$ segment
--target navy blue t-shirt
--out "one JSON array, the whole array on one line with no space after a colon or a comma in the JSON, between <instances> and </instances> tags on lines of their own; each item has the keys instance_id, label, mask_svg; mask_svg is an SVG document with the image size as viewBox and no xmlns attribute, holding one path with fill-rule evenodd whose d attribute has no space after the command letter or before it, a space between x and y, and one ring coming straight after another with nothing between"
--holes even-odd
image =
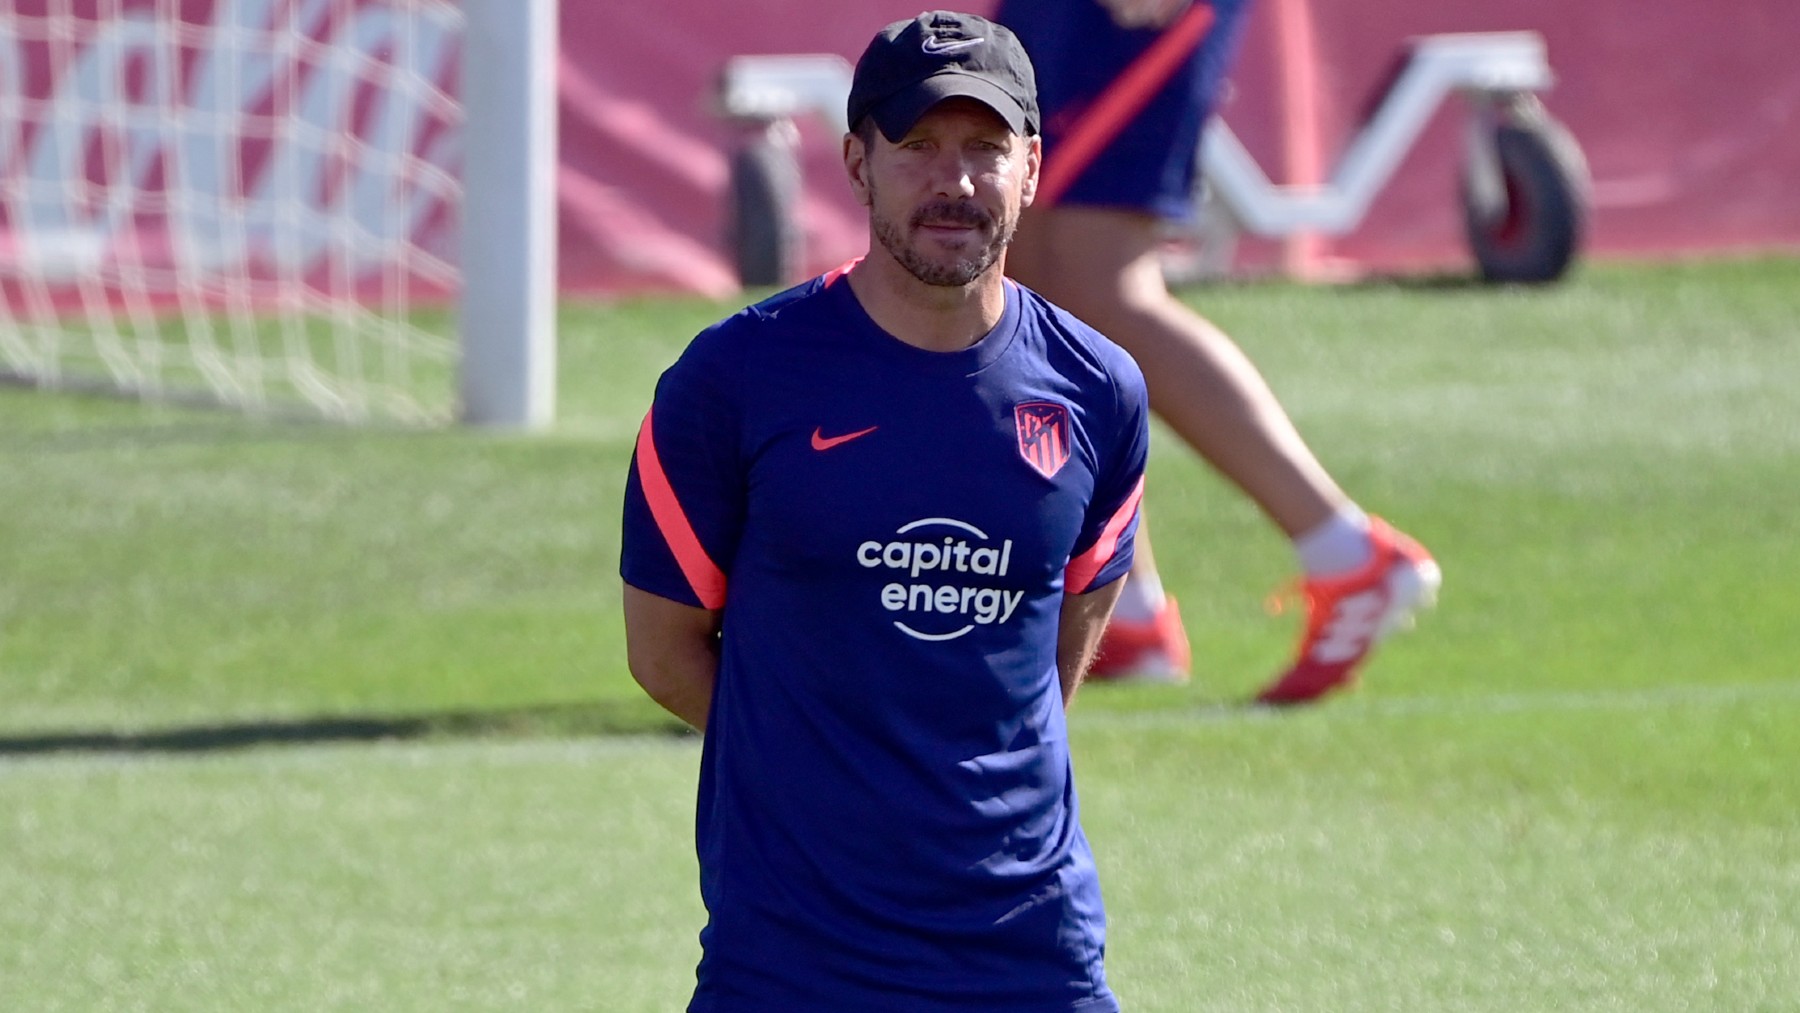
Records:
<instances>
[{"instance_id":1,"label":"navy blue t-shirt","mask_svg":"<svg viewBox=\"0 0 1800 1013\"><path fill-rule=\"evenodd\" d=\"M696 819L702 895L709 913L691 1013L1101 1013L1118 1009L1103 973L1104 915L1092 856L1079 824L1055 653L1063 595L1105 586L1129 569L1147 451L1147 402L1140 370L1124 352L1066 313L1009 281L1002 321L968 350L930 353L889 336L866 315L840 270L773 297L702 332L661 379L638 440L625 502L622 577L634 587L685 604L723 610L721 659L703 745Z\"/></svg>"}]
</instances>

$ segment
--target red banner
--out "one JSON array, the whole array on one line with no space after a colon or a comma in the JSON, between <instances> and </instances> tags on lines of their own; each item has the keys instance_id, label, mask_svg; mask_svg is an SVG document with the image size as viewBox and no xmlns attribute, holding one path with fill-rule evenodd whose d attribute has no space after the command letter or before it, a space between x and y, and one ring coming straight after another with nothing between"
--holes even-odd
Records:
<instances>
[{"instance_id":1,"label":"red banner","mask_svg":"<svg viewBox=\"0 0 1800 1013\"><path fill-rule=\"evenodd\" d=\"M1407 39L1433 33L1528 30L1543 34L1557 82L1544 101L1580 142L1592 170L1594 214L1585 249L1589 255L1648 255L1800 247L1800 64L1788 53L1800 33L1800 6L1784 0L1751 0L1724 6L1691 0L1649 5L1622 0L1521 0L1500 6L1485 0L1378 0L1354 5L1258 0L1222 115L1273 181L1290 181L1310 146L1325 174L1363 122ZM878 27L920 9L886 0L745 0L723 18L712 0L663 0L655 18L614 16L597 0L563 0L563 278L565 289L596 292L675 288L723 294L733 283L723 241L727 157L739 139L708 107L718 72L730 55L823 52L854 59ZM1454 98L1442 106L1353 233L1318 243L1318 253L1358 269L1470 270L1457 187L1462 159L1463 103ZM811 121L801 123L807 268L822 271L866 249L865 221L842 180L838 138ZM1271 264L1280 253L1273 243L1245 242L1240 262ZM1309 102L1317 109L1310 136L1295 130L1289 113ZM986 14L995 4L984 0L967 7Z\"/></svg>"},{"instance_id":2,"label":"red banner","mask_svg":"<svg viewBox=\"0 0 1800 1013\"><path fill-rule=\"evenodd\" d=\"M442 285L455 258L453 174L461 156L456 107L457 25L451 5L410 0L14 0L0 17L0 270L0 285L11 286L21 264L53 285L120 284L108 269L126 251L139 272L195 262L248 279L297 275L336 285L405 246L412 281ZM1405 40L1421 34L1525 29L1543 34L1558 82L1545 101L1585 150L1595 184L1589 255L1654 255L1800 246L1800 65L1787 52L1800 36L1800 6L1781 0L1746 0L1738 4L1451 0L1388 0L1354 5L1259 0L1222 115L1274 181L1325 173L1362 124ZM729 157L743 139L714 109L717 76L731 55L831 52L852 60L880 25L918 12L897 0L740 0L724 16L714 0L662 0L654 18L621 11L612 0L562 0L560 283L569 292L693 291L724 296L736 287L724 240ZM1363 269L1467 269L1457 188L1462 151L1460 102L1443 105L1353 233L1315 244L1315 253ZM866 221L843 180L839 138L820 121L801 121L802 227L807 271L823 271L866 249ZM336 232L294 227L272 197L296 195ZM1273 263L1277 245L1250 241L1239 250L1241 264ZM158 122L171 100L191 119L182 126ZM46 12L78 16L51 28Z\"/></svg>"}]
</instances>

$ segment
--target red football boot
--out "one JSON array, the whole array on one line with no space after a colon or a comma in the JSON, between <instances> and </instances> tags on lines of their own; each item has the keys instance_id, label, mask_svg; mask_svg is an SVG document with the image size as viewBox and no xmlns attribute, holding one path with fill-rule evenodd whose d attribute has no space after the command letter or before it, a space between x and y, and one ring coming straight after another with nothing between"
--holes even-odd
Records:
<instances>
[{"instance_id":1,"label":"red football boot","mask_svg":"<svg viewBox=\"0 0 1800 1013\"><path fill-rule=\"evenodd\" d=\"M1379 519L1370 517L1370 535L1375 555L1362 569L1340 577L1306 579L1299 588L1307 606L1307 623L1294 664L1257 696L1258 703L1288 705L1309 702L1355 681L1356 670L1375 646L1395 630L1411 627L1415 611L1434 605L1442 571L1425 548Z\"/></svg>"}]
</instances>

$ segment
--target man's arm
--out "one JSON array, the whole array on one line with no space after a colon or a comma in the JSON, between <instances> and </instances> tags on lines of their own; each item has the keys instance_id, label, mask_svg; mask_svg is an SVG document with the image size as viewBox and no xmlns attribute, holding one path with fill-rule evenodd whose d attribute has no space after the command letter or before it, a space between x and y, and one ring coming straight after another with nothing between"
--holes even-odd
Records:
<instances>
[{"instance_id":1,"label":"man's arm","mask_svg":"<svg viewBox=\"0 0 1800 1013\"><path fill-rule=\"evenodd\" d=\"M1066 595L1061 609L1057 656L1063 702L1068 707L1093 660L1102 633L1124 586L1124 579L1120 578L1084 594Z\"/></svg>"},{"instance_id":2,"label":"man's arm","mask_svg":"<svg viewBox=\"0 0 1800 1013\"><path fill-rule=\"evenodd\" d=\"M626 584L623 601L628 666L636 682L662 707L699 731L705 728L718 667L720 612L679 603Z\"/></svg>"}]
</instances>

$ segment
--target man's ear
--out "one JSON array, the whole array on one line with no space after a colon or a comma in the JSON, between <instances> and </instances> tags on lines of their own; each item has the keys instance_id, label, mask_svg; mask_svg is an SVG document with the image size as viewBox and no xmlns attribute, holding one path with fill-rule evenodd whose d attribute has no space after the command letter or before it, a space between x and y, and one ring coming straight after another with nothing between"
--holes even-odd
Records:
<instances>
[{"instance_id":1,"label":"man's ear","mask_svg":"<svg viewBox=\"0 0 1800 1013\"><path fill-rule=\"evenodd\" d=\"M1033 135L1027 138L1026 173L1022 188L1021 207L1028 207L1033 203L1037 192L1042 161L1042 143L1040 135Z\"/></svg>"},{"instance_id":2,"label":"man's ear","mask_svg":"<svg viewBox=\"0 0 1800 1013\"><path fill-rule=\"evenodd\" d=\"M854 132L844 134L843 145L843 156L845 169L850 183L852 194L859 204L866 207L872 205L871 190L868 179L868 150L861 137Z\"/></svg>"}]
</instances>

